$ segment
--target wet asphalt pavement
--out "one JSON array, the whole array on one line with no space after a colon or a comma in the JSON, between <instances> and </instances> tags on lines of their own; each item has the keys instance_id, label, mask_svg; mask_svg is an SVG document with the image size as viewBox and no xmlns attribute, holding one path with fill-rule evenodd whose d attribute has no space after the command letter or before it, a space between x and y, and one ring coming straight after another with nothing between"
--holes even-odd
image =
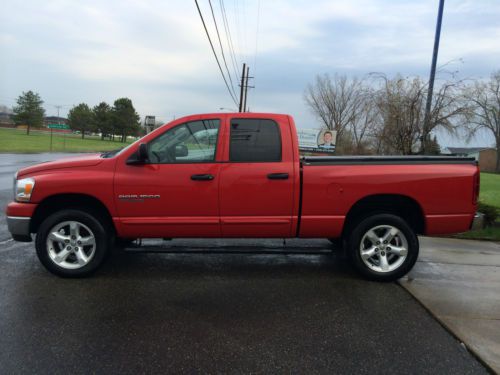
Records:
<instances>
[{"instance_id":1,"label":"wet asphalt pavement","mask_svg":"<svg viewBox=\"0 0 500 375\"><path fill-rule=\"evenodd\" d=\"M486 374L484 367L443 328L403 289L395 283L384 284L364 281L353 273L342 256L331 253L329 242L322 240L290 240L283 246L282 240L174 240L165 244L166 254L123 253L113 256L92 278L76 280L61 279L48 273L37 260L33 245L9 241L3 214L0 220L0 373L142 373L165 372L188 373L392 373ZM3 210L12 194L11 170L44 156L11 157L0 154L0 206Z\"/></svg>"}]
</instances>

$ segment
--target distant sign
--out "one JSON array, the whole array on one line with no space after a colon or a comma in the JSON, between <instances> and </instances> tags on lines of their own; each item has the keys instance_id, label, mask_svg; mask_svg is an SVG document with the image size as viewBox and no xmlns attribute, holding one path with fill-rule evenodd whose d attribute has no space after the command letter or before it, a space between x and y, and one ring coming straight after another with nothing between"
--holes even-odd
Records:
<instances>
[{"instance_id":1,"label":"distant sign","mask_svg":"<svg viewBox=\"0 0 500 375\"><path fill-rule=\"evenodd\" d=\"M151 115L147 116L146 115L144 123L147 134L153 130L154 130L156 122L155 116L149 116Z\"/></svg>"},{"instance_id":2,"label":"distant sign","mask_svg":"<svg viewBox=\"0 0 500 375\"><path fill-rule=\"evenodd\" d=\"M155 124L155 116L146 116L145 119L145 125L148 126L153 126L154 128Z\"/></svg>"},{"instance_id":3,"label":"distant sign","mask_svg":"<svg viewBox=\"0 0 500 375\"><path fill-rule=\"evenodd\" d=\"M312 152L329 153L335 153L336 138L337 132L326 129L297 129L299 144L299 150L302 151Z\"/></svg>"},{"instance_id":4,"label":"distant sign","mask_svg":"<svg viewBox=\"0 0 500 375\"><path fill-rule=\"evenodd\" d=\"M65 124L47 124L48 128L55 129L70 129L69 125Z\"/></svg>"}]
</instances>

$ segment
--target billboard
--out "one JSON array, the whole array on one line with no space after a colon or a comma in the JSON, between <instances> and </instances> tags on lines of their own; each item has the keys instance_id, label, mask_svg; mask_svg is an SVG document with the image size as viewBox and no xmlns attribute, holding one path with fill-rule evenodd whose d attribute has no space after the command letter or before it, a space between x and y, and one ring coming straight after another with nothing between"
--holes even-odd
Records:
<instances>
[{"instance_id":1,"label":"billboard","mask_svg":"<svg viewBox=\"0 0 500 375\"><path fill-rule=\"evenodd\" d=\"M337 132L326 129L297 129L299 145L299 150L308 152L331 153L335 153L335 148Z\"/></svg>"}]
</instances>

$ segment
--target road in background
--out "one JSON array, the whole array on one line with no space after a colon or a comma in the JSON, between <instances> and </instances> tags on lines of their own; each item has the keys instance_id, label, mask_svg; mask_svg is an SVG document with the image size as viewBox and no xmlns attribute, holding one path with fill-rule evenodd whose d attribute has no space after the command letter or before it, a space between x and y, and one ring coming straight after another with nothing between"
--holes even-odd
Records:
<instances>
[{"instance_id":1,"label":"road in background","mask_svg":"<svg viewBox=\"0 0 500 375\"><path fill-rule=\"evenodd\" d=\"M21 168L31 165L43 162L55 160L65 157L72 156L77 156L82 154L60 153L23 154L0 154L0 209L2 214L0 216L0 243L10 238L10 235L7 230L5 212L6 205L13 199L13 182L14 174Z\"/></svg>"},{"instance_id":2,"label":"road in background","mask_svg":"<svg viewBox=\"0 0 500 375\"><path fill-rule=\"evenodd\" d=\"M0 305L0 354L1 373L82 373L203 372L209 373L232 372L367 373L485 374L485 368L418 303L396 283L377 283L364 281L354 274L343 258L332 254L329 242L325 240L281 240L174 240L166 244L169 254L144 254L130 253L115 255L91 278L75 280L58 278L48 273L37 260L32 243L19 243L9 240L3 216L0 225ZM37 157L15 155L9 165L9 156L1 156L0 207L4 208L12 196L12 176L4 176ZM206 254L189 252L205 250ZM255 254L264 250L269 254Z\"/></svg>"}]
</instances>

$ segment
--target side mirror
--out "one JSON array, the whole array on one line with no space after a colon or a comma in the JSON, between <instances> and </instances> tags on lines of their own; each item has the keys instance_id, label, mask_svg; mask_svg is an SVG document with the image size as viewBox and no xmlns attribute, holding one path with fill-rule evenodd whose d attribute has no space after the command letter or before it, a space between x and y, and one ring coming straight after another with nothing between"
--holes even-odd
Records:
<instances>
[{"instance_id":1,"label":"side mirror","mask_svg":"<svg viewBox=\"0 0 500 375\"><path fill-rule=\"evenodd\" d=\"M178 157L184 157L188 156L189 152L187 146L186 146L183 144L179 145L178 144L175 148L175 156Z\"/></svg>"},{"instance_id":2,"label":"side mirror","mask_svg":"<svg viewBox=\"0 0 500 375\"><path fill-rule=\"evenodd\" d=\"M138 150L138 157L139 161L143 163L149 161L148 150L147 144L145 143L140 143Z\"/></svg>"},{"instance_id":3,"label":"side mirror","mask_svg":"<svg viewBox=\"0 0 500 375\"><path fill-rule=\"evenodd\" d=\"M130 157L127 161L127 164L133 164L131 165L138 164L143 164L149 161L148 151L148 147L146 143L141 143L139 146L138 151L133 154Z\"/></svg>"}]
</instances>

